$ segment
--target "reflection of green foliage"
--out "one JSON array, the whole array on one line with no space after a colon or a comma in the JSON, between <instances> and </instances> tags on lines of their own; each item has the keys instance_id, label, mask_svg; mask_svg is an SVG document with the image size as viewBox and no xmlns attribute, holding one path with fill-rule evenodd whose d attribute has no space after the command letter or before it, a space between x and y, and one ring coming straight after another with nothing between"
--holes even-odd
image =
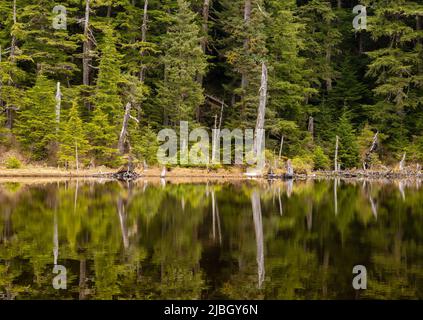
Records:
<instances>
[{"instance_id":1,"label":"reflection of green foliage","mask_svg":"<svg viewBox=\"0 0 423 320\"><path fill-rule=\"evenodd\" d=\"M10 192L14 184L0 184L0 292L19 299L35 298L72 299L83 297L93 299L196 299L205 298L248 299L283 299L356 298L356 293L351 285L353 265L364 264L368 272L368 289L360 294L362 298L403 298L422 299L423 273L420 268L423 257L423 209L421 202L423 191L409 186L405 186L405 201L395 184L365 183L340 181L337 185L337 215L334 203L334 181L294 181L290 194L287 182L276 182L272 184L251 182L216 185L194 184L169 184L165 187L144 182L124 185L115 182L99 183L68 182L20 187L18 192ZM258 287L258 262L257 249L260 241L253 218L251 196L259 192L262 218L265 277L262 286ZM68 290L63 291L52 289L55 221L58 235L58 262L68 268ZM219 216L212 217L212 192L215 198ZM85 286L80 282L85 273ZM81 260L86 261L86 267L82 268ZM370 198L375 202L372 209Z\"/></svg>"},{"instance_id":2,"label":"reflection of green foliage","mask_svg":"<svg viewBox=\"0 0 423 320\"><path fill-rule=\"evenodd\" d=\"M3 184L2 185L6 191L12 193L16 193L21 189L22 185L21 183L13 182L7 182Z\"/></svg>"}]
</instances>

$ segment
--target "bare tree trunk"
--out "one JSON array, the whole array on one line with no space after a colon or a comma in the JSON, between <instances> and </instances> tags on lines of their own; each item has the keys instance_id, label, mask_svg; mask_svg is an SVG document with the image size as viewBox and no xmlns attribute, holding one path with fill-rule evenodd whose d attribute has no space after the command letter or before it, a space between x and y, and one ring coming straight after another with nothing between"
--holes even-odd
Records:
<instances>
[{"instance_id":1,"label":"bare tree trunk","mask_svg":"<svg viewBox=\"0 0 423 320\"><path fill-rule=\"evenodd\" d=\"M143 21L141 31L142 31L141 40L144 44L146 41L147 33L147 29L148 9L148 0L144 0L144 4ZM146 65L145 67L144 63L141 67L140 74L140 81L144 82L145 80ZM141 56L144 57L145 53L143 49L141 52Z\"/></svg>"},{"instance_id":2,"label":"bare tree trunk","mask_svg":"<svg viewBox=\"0 0 423 320\"><path fill-rule=\"evenodd\" d=\"M399 170L402 171L404 170L405 164L406 153L404 153L402 158L399 164Z\"/></svg>"},{"instance_id":3,"label":"bare tree trunk","mask_svg":"<svg viewBox=\"0 0 423 320\"><path fill-rule=\"evenodd\" d=\"M252 5L251 0L245 0L244 7L244 23L246 27L248 26L250 22L251 16ZM246 71L242 71L241 87L244 91L245 90L248 84L248 80ZM248 36L244 39L244 50L247 51L249 47L250 39Z\"/></svg>"},{"instance_id":4,"label":"bare tree trunk","mask_svg":"<svg viewBox=\"0 0 423 320\"><path fill-rule=\"evenodd\" d=\"M0 79L0 108L3 108L2 91L2 89L3 83L1 77ZM2 61L2 48L0 44L0 65ZM3 112L3 110L0 110L0 112ZM0 125L2 126L3 124L2 122Z\"/></svg>"},{"instance_id":5,"label":"bare tree trunk","mask_svg":"<svg viewBox=\"0 0 423 320\"><path fill-rule=\"evenodd\" d=\"M83 71L82 69L83 75L83 85L88 86L90 85L90 64L91 56L90 58L91 52L91 45L89 25L90 13L90 0L85 1L86 5L85 9L84 30L83 53L83 64L82 62ZM89 103L85 101L85 105L89 111L91 107Z\"/></svg>"},{"instance_id":6,"label":"bare tree trunk","mask_svg":"<svg viewBox=\"0 0 423 320\"><path fill-rule=\"evenodd\" d=\"M202 24L203 38L201 42L201 47L203 51L203 53L206 53L206 48L208 40L207 41L208 30L209 10L210 4L210 0L204 0L202 14L203 22Z\"/></svg>"},{"instance_id":7,"label":"bare tree trunk","mask_svg":"<svg viewBox=\"0 0 423 320\"><path fill-rule=\"evenodd\" d=\"M337 8L340 9L342 8L342 0L337 0Z\"/></svg>"},{"instance_id":8,"label":"bare tree trunk","mask_svg":"<svg viewBox=\"0 0 423 320\"><path fill-rule=\"evenodd\" d=\"M257 116L255 132L254 149L254 154L258 157L258 161L262 158L260 153L264 150L264 129L265 115L267 99L267 91L268 79L267 68L266 64L262 61L262 71L261 80L260 95L259 106Z\"/></svg>"},{"instance_id":9,"label":"bare tree trunk","mask_svg":"<svg viewBox=\"0 0 423 320\"><path fill-rule=\"evenodd\" d=\"M201 49L204 54L206 53L206 48L208 40L207 41L208 35L208 26L209 14L210 0L204 0L202 12L202 17L203 19L202 24L202 28L203 36L200 42ZM201 113L200 106L196 106L196 119L198 123L200 121ZM197 74L197 81L201 86L203 83L203 75L201 74Z\"/></svg>"},{"instance_id":10,"label":"bare tree trunk","mask_svg":"<svg viewBox=\"0 0 423 320\"><path fill-rule=\"evenodd\" d=\"M338 154L339 142L339 138L340 137L336 136L335 154L334 161L334 171L337 172L338 172L339 167L338 166Z\"/></svg>"},{"instance_id":11,"label":"bare tree trunk","mask_svg":"<svg viewBox=\"0 0 423 320\"><path fill-rule=\"evenodd\" d=\"M326 46L326 55L325 57L328 68L329 69L330 69L332 57L332 49L330 45L328 43ZM332 89L332 79L330 74L327 74L326 77L326 87L327 91L331 91ZM328 21L328 26L330 30L330 25L331 23L332 22ZM331 6L331 4L329 0L328 4L330 8Z\"/></svg>"},{"instance_id":12,"label":"bare tree trunk","mask_svg":"<svg viewBox=\"0 0 423 320\"><path fill-rule=\"evenodd\" d=\"M60 120L61 108L61 101L62 95L60 86L60 82L57 82L56 95L56 107L55 111L56 117L56 135L59 131Z\"/></svg>"},{"instance_id":13,"label":"bare tree trunk","mask_svg":"<svg viewBox=\"0 0 423 320\"><path fill-rule=\"evenodd\" d=\"M378 143L378 131L377 131L374 136L373 139L372 144L369 150L366 154L364 162L364 169L366 170L370 168L371 154L376 150Z\"/></svg>"},{"instance_id":14,"label":"bare tree trunk","mask_svg":"<svg viewBox=\"0 0 423 320\"><path fill-rule=\"evenodd\" d=\"M212 158L211 160L213 165L215 163L217 155L217 146L219 137L219 133L217 130L217 115L215 115L214 118L215 118L214 122L214 126L212 142Z\"/></svg>"},{"instance_id":15,"label":"bare tree trunk","mask_svg":"<svg viewBox=\"0 0 423 320\"><path fill-rule=\"evenodd\" d=\"M119 136L118 147L118 151L122 156L125 152L125 142L127 142L128 127L129 119L133 120L137 123L139 123L139 120L131 115L130 113L131 109L131 104L129 101L126 105L123 119L122 128Z\"/></svg>"},{"instance_id":16,"label":"bare tree trunk","mask_svg":"<svg viewBox=\"0 0 423 320\"><path fill-rule=\"evenodd\" d=\"M118 146L119 153L122 155L125 153L125 149L124 147L126 139L127 133L127 129L130 116L131 105L132 104L128 102L126 105L125 110L122 126L121 132L119 137Z\"/></svg>"},{"instance_id":17,"label":"bare tree trunk","mask_svg":"<svg viewBox=\"0 0 423 320\"><path fill-rule=\"evenodd\" d=\"M292 177L294 173L293 168L291 162L291 161L289 158L287 161L287 175L288 177Z\"/></svg>"},{"instance_id":18,"label":"bare tree trunk","mask_svg":"<svg viewBox=\"0 0 423 320\"><path fill-rule=\"evenodd\" d=\"M15 62L16 50L16 37L13 33L11 39L10 58L11 62L13 63ZM13 25L14 27L17 23L17 15L16 0L13 0Z\"/></svg>"},{"instance_id":19,"label":"bare tree trunk","mask_svg":"<svg viewBox=\"0 0 423 320\"><path fill-rule=\"evenodd\" d=\"M314 119L311 115L309 118L308 127L308 131L311 135L312 139L314 139Z\"/></svg>"},{"instance_id":20,"label":"bare tree trunk","mask_svg":"<svg viewBox=\"0 0 423 320\"><path fill-rule=\"evenodd\" d=\"M76 140L75 143L75 156L76 166L76 170L79 171L79 165L78 150L78 146Z\"/></svg>"},{"instance_id":21,"label":"bare tree trunk","mask_svg":"<svg viewBox=\"0 0 423 320\"><path fill-rule=\"evenodd\" d=\"M16 45L17 40L15 35L12 31L11 36L10 59L11 63L15 63L16 59L16 53L17 43ZM13 109L9 105L6 109L6 126L8 129L12 129L13 125ZM13 30L17 23L17 11L16 0L13 0ZM9 80L9 85L11 85L11 80Z\"/></svg>"},{"instance_id":22,"label":"bare tree trunk","mask_svg":"<svg viewBox=\"0 0 423 320\"><path fill-rule=\"evenodd\" d=\"M328 45L326 49L326 62L330 69L331 59L331 47ZM331 91L332 89L332 79L330 75L327 75L326 80L326 85L327 91Z\"/></svg>"},{"instance_id":23,"label":"bare tree trunk","mask_svg":"<svg viewBox=\"0 0 423 320\"><path fill-rule=\"evenodd\" d=\"M282 134L281 139L279 153L279 162L281 159L282 152L284 140L284 136Z\"/></svg>"}]
</instances>

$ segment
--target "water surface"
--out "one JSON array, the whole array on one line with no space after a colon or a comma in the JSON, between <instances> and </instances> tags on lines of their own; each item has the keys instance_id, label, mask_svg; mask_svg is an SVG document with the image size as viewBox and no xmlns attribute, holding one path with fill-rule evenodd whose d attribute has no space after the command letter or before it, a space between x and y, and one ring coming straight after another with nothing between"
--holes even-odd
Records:
<instances>
[{"instance_id":1,"label":"water surface","mask_svg":"<svg viewBox=\"0 0 423 320\"><path fill-rule=\"evenodd\" d=\"M423 192L418 181L404 181L322 180L273 182L250 181L178 183L174 181L140 180L130 184L108 181L61 180L32 182L2 180L0 184L0 299L370 299L423 299ZM367 290L354 291L352 269L356 264L367 267ZM67 290L57 290L52 286L54 265L63 265L67 271Z\"/></svg>"}]
</instances>

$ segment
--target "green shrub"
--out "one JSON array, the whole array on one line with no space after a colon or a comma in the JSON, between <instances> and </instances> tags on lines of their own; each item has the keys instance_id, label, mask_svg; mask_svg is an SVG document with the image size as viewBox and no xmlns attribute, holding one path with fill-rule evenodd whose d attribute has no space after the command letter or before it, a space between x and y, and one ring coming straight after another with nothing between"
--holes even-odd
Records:
<instances>
[{"instance_id":1,"label":"green shrub","mask_svg":"<svg viewBox=\"0 0 423 320\"><path fill-rule=\"evenodd\" d=\"M18 169L22 167L22 165L19 159L18 159L14 156L10 156L5 162L7 170L8 169Z\"/></svg>"},{"instance_id":2,"label":"green shrub","mask_svg":"<svg viewBox=\"0 0 423 320\"><path fill-rule=\"evenodd\" d=\"M323 149L319 146L317 146L314 151L313 156L314 165L314 169L319 170L325 170L329 169L330 165L330 160L328 156L324 153Z\"/></svg>"},{"instance_id":3,"label":"green shrub","mask_svg":"<svg viewBox=\"0 0 423 320\"><path fill-rule=\"evenodd\" d=\"M304 157L297 156L292 159L292 165L295 173L301 174L305 174L312 171L312 170L314 166L313 160L311 157L307 156L302 156Z\"/></svg>"}]
</instances>

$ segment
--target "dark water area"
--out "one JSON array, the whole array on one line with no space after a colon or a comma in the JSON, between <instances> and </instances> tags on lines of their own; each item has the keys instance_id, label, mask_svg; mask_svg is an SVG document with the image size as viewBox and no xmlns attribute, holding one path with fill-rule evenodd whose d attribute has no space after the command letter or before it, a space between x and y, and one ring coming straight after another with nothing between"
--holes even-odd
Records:
<instances>
[{"instance_id":1,"label":"dark water area","mask_svg":"<svg viewBox=\"0 0 423 320\"><path fill-rule=\"evenodd\" d=\"M74 180L33 183L0 181L0 299L423 299L423 190L419 181L310 180L306 181L230 181L215 183L185 183L140 180L129 184L112 181L93 181ZM367 271L367 290L353 289L353 267L363 265ZM66 289L54 289L55 265L64 267L66 271Z\"/></svg>"}]
</instances>

